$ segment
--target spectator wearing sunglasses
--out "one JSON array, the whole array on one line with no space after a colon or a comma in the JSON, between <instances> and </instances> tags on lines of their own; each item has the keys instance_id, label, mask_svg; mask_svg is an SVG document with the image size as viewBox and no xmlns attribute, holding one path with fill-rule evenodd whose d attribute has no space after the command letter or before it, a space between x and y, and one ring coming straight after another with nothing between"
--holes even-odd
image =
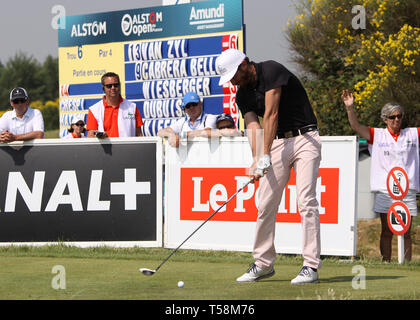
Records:
<instances>
[{"instance_id":1,"label":"spectator wearing sunglasses","mask_svg":"<svg viewBox=\"0 0 420 320\"><path fill-rule=\"evenodd\" d=\"M221 136L243 136L242 132L237 130L235 125L235 121L234 120L230 114L223 113L223 114L218 115L216 119L216 127L219 131Z\"/></svg>"},{"instance_id":2,"label":"spectator wearing sunglasses","mask_svg":"<svg viewBox=\"0 0 420 320\"><path fill-rule=\"evenodd\" d=\"M186 116L173 122L169 126L158 131L157 136L168 138L169 142L172 147L179 147L179 138L196 137L210 137L213 129L216 129L216 115L208 114L203 111L203 103L198 95L194 92L187 92L183 98L183 106Z\"/></svg>"},{"instance_id":3,"label":"spectator wearing sunglasses","mask_svg":"<svg viewBox=\"0 0 420 320\"><path fill-rule=\"evenodd\" d=\"M42 139L44 136L44 123L42 113L37 109L33 109L29 107L30 100L27 91L21 87L16 87L10 93L10 103L13 108L13 111L7 111L0 119L0 143L7 143L15 141L23 141L35 139Z\"/></svg>"},{"instance_id":4,"label":"spectator wearing sunglasses","mask_svg":"<svg viewBox=\"0 0 420 320\"><path fill-rule=\"evenodd\" d=\"M105 94L101 100L89 108L86 126L88 131L88 137L106 138L109 137L130 137L143 135L141 129L143 122L136 104L122 98L121 93L121 86L118 74L111 72L107 72L101 78L101 82L103 90Z\"/></svg>"},{"instance_id":5,"label":"spectator wearing sunglasses","mask_svg":"<svg viewBox=\"0 0 420 320\"><path fill-rule=\"evenodd\" d=\"M404 113L403 107L395 103L388 103L384 105L381 111L381 119L386 123L386 128L374 128L363 125L359 123L353 106L354 100L353 94L347 90L342 91L342 99L345 105L351 127L358 135L367 140L369 151L371 155L371 174L370 178L371 190L375 195L373 211L379 215L381 223L380 250L383 262L390 262L392 253L392 240L393 234L389 228L387 220L387 213L393 201L387 190L387 184L386 180L389 173L392 168L398 166L404 168L407 173L409 181L409 189L407 194L401 201L406 204L412 216L417 216L416 192L420 192L420 185L419 176L420 172L419 149L420 127L406 128L402 129L402 124ZM404 236L405 259L410 262L412 255L412 242L410 233L411 229L411 224Z\"/></svg>"},{"instance_id":6,"label":"spectator wearing sunglasses","mask_svg":"<svg viewBox=\"0 0 420 320\"><path fill-rule=\"evenodd\" d=\"M69 134L64 137L64 138L68 139L72 139L85 138L84 132L85 133L86 132L84 119L83 119L79 117L74 117L69 129L68 130Z\"/></svg>"}]
</instances>

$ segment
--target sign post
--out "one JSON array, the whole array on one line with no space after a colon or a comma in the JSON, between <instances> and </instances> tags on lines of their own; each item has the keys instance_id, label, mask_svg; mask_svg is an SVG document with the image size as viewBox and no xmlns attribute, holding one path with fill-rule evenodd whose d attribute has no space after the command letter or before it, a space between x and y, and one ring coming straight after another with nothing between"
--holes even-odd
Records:
<instances>
[{"instance_id":1,"label":"sign post","mask_svg":"<svg viewBox=\"0 0 420 320\"><path fill-rule=\"evenodd\" d=\"M409 229L411 221L409 210L405 204L399 201L403 199L407 194L409 187L409 181L408 176L404 169L399 167L395 167L390 170L387 179L387 189L390 196L396 201L389 208L387 217L388 225L391 231L398 236L398 260L399 264L403 264L405 251L404 244L404 235Z\"/></svg>"},{"instance_id":2,"label":"sign post","mask_svg":"<svg viewBox=\"0 0 420 320\"><path fill-rule=\"evenodd\" d=\"M400 235L396 238L398 238L398 263L401 264L404 262L404 255L405 251L404 240L404 236L402 235Z\"/></svg>"}]
</instances>

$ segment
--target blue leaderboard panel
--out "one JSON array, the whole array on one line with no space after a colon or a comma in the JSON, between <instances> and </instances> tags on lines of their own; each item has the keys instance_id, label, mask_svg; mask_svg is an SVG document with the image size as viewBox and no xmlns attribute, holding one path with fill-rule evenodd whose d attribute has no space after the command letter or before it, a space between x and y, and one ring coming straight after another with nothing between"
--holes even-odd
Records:
<instances>
[{"instance_id":1,"label":"blue leaderboard panel","mask_svg":"<svg viewBox=\"0 0 420 320\"><path fill-rule=\"evenodd\" d=\"M126 10L66 17L67 30L59 30L60 115L60 136L66 135L72 120L87 116L89 107L102 99L104 94L100 80L102 75L109 71L119 74L122 85L121 93L124 98L136 103L144 122L143 131L144 136L155 136L158 130L185 115L182 105L182 98L184 94L191 91L195 92L202 98L205 112L213 114L230 113L239 127L239 115L235 100L236 88L230 85L218 86L220 76L216 69L215 62L220 53L229 48L237 48L243 50L244 37L243 33L242 0L215 0L196 3Z\"/></svg>"},{"instance_id":2,"label":"blue leaderboard panel","mask_svg":"<svg viewBox=\"0 0 420 320\"><path fill-rule=\"evenodd\" d=\"M237 47L238 36L234 34L222 34L222 35L202 37L193 37L164 40L129 42L124 45L125 67L125 90L127 99L136 102L144 121L144 135L155 135L158 130L169 125L173 121L185 115L182 109L182 98L184 94L191 91L195 92L202 98L205 112L215 114L223 113L224 88L218 84L220 77L216 71L215 60L222 51L230 46Z\"/></svg>"}]
</instances>

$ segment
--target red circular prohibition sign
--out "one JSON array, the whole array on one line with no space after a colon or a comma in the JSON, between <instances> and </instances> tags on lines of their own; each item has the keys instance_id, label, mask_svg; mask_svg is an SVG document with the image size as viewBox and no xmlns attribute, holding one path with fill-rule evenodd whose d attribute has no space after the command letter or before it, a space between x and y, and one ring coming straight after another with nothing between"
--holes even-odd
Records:
<instances>
[{"instance_id":1,"label":"red circular prohibition sign","mask_svg":"<svg viewBox=\"0 0 420 320\"><path fill-rule=\"evenodd\" d=\"M406 233L410 226L411 220L411 219L408 207L402 202L394 202L390 207L388 211L387 218L388 225L390 229L394 234L398 235L402 235ZM401 213L406 215L405 219L401 217L399 213L395 208L395 207L399 206L403 208L405 212ZM401 230L395 230L394 224L391 223L392 217L393 216L395 220L402 228Z\"/></svg>"},{"instance_id":2,"label":"red circular prohibition sign","mask_svg":"<svg viewBox=\"0 0 420 320\"><path fill-rule=\"evenodd\" d=\"M408 176L405 170L400 167L395 167L390 170L390 171L387 177L387 189L390 196L395 200L400 200L404 198L407 195L409 187L409 181ZM403 175L406 180L406 187L404 191L403 188L400 183L400 181L397 177L395 173L395 171L400 171ZM389 184L390 186L390 182L391 178L393 181L393 185L395 185L396 189L399 190L400 195L395 195L391 190Z\"/></svg>"}]
</instances>

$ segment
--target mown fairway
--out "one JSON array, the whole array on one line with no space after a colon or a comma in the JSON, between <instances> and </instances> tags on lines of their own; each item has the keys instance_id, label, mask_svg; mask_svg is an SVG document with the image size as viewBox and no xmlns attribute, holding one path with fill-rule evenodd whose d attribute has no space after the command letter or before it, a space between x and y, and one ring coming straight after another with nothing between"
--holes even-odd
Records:
<instances>
[{"instance_id":1,"label":"mown fairway","mask_svg":"<svg viewBox=\"0 0 420 320\"><path fill-rule=\"evenodd\" d=\"M386 264L369 260L343 261L336 258L324 259L322 268L319 273L321 282L317 284L298 286L291 286L290 281L300 269L302 262L300 256L279 256L275 266L276 274L271 278L254 283L238 284L234 280L245 271L252 260L251 255L247 253L180 250L153 276L149 277L143 275L137 270L142 267L154 269L170 251L163 249L121 249L99 248L83 249L59 245L47 247L0 248L0 299L94 299L179 300L215 300L316 299L420 299L420 265L417 261L400 265L396 263ZM58 265L65 268L65 289L54 289L52 284L56 276L63 273L52 273L53 267ZM181 280L185 282L184 288L178 288L176 283ZM366 289L362 288L364 275Z\"/></svg>"}]
</instances>

